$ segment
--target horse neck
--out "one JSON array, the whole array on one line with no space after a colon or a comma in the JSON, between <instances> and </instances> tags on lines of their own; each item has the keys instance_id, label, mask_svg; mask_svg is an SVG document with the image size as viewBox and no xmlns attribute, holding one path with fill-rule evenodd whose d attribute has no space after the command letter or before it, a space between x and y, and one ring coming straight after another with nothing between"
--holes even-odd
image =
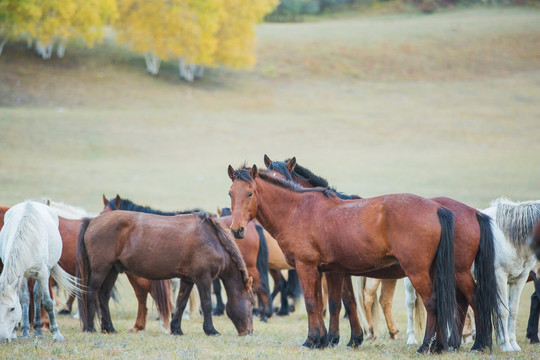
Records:
<instances>
[{"instance_id":1,"label":"horse neck","mask_svg":"<svg viewBox=\"0 0 540 360\"><path fill-rule=\"evenodd\" d=\"M301 206L303 201L301 193L297 193L293 191L270 183L256 177L257 191L257 219L264 228L275 238L287 227L286 220L289 219L290 215L297 207Z\"/></svg>"},{"instance_id":2,"label":"horse neck","mask_svg":"<svg viewBox=\"0 0 540 360\"><path fill-rule=\"evenodd\" d=\"M226 249L225 251L227 254L227 265L224 270L219 277L223 281L225 289L227 294L227 298L234 301L234 299L238 298L242 293L242 291L245 287L244 278L241 272L238 267L231 258Z\"/></svg>"}]
</instances>

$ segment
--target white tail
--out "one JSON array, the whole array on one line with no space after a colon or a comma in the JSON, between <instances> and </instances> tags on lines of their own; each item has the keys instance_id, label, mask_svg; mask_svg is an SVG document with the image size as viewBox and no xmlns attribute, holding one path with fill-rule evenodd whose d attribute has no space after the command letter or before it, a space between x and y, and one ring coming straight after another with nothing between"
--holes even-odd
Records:
<instances>
[{"instance_id":1,"label":"white tail","mask_svg":"<svg viewBox=\"0 0 540 360\"><path fill-rule=\"evenodd\" d=\"M51 275L58 285L60 287L67 291L71 295L75 295L73 296L79 297L80 293L86 291L79 286L78 278L71 275L66 272L57 264L51 269Z\"/></svg>"}]
</instances>

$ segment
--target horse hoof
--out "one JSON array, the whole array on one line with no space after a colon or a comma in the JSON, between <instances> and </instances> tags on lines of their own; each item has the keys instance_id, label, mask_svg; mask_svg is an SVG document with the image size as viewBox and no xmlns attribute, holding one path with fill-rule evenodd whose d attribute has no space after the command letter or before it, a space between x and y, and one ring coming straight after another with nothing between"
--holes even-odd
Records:
<instances>
[{"instance_id":1,"label":"horse hoof","mask_svg":"<svg viewBox=\"0 0 540 360\"><path fill-rule=\"evenodd\" d=\"M217 336L221 334L217 331L218 330L213 329L212 330L206 331L205 332L206 335L211 336Z\"/></svg>"},{"instance_id":2,"label":"horse hoof","mask_svg":"<svg viewBox=\"0 0 540 360\"><path fill-rule=\"evenodd\" d=\"M531 344L533 344L540 343L540 339L537 337L531 337L530 339L529 337L530 343Z\"/></svg>"},{"instance_id":3,"label":"horse hoof","mask_svg":"<svg viewBox=\"0 0 540 360\"><path fill-rule=\"evenodd\" d=\"M65 342L65 339L61 333L58 333L54 335L53 338L54 341L63 342Z\"/></svg>"},{"instance_id":4,"label":"horse hoof","mask_svg":"<svg viewBox=\"0 0 540 360\"><path fill-rule=\"evenodd\" d=\"M512 340L511 345L513 349L513 351L517 352L521 352L522 351L519 345L514 341L513 342Z\"/></svg>"},{"instance_id":5,"label":"horse hoof","mask_svg":"<svg viewBox=\"0 0 540 360\"><path fill-rule=\"evenodd\" d=\"M71 313L72 312L66 309L63 309L59 311L58 314L61 315L70 315Z\"/></svg>"}]
</instances>

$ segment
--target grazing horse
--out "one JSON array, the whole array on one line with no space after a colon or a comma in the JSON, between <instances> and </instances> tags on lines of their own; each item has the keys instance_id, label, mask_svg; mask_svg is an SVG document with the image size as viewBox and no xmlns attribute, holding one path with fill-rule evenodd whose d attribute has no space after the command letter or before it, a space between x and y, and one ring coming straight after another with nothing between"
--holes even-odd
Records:
<instances>
[{"instance_id":1,"label":"grazing horse","mask_svg":"<svg viewBox=\"0 0 540 360\"><path fill-rule=\"evenodd\" d=\"M41 305L46 309L49 319L49 327L54 340L65 341L60 331L55 317L53 305L49 290L49 277L52 276L57 283L71 293L78 294L77 279L64 271L58 264L62 250L62 242L58 228L58 216L46 205L33 201L26 201L13 206L4 215L4 225L0 233L0 256L4 265L0 280L0 340L16 338L15 327L22 317L23 321L21 337L29 337L29 307L30 303L27 278L32 276L36 281L33 294L35 311L33 327L35 336L42 336Z\"/></svg>"},{"instance_id":2,"label":"grazing horse","mask_svg":"<svg viewBox=\"0 0 540 360\"><path fill-rule=\"evenodd\" d=\"M327 346L327 332L324 324L321 285L321 274L328 271L340 275L328 282L330 297L336 292L339 300L343 287L343 274L396 278L408 276L424 300L427 311L426 336L419 352L439 351L458 346L456 319L455 274L453 266L453 215L451 211L432 201L412 194L387 195L369 199L341 200L329 189L305 189L292 182L277 178L266 171L258 171L256 166L234 170L229 164L228 173L232 181L230 191L233 219L231 230L236 238L243 238L248 221L256 217L266 230L276 238L290 265L295 267L301 282L308 316L308 337L303 345L310 348Z\"/></svg>"},{"instance_id":3,"label":"grazing horse","mask_svg":"<svg viewBox=\"0 0 540 360\"><path fill-rule=\"evenodd\" d=\"M259 223L255 225L260 241L266 243L268 262L268 269L274 281L274 289L270 296L272 302L279 292L281 295L281 306L275 315L284 316L288 315L291 309L301 295L301 287L295 270L287 264L285 257L277 242ZM214 310L214 314L222 314L220 300L222 304L219 281L214 281L214 290L218 304ZM218 208L218 215L221 217L231 215L231 208ZM237 243L240 247L240 243L249 240L249 233L246 233L246 237ZM288 270L288 277L286 280L280 271ZM289 305L288 298L292 299L293 305ZM230 223L226 226L230 227Z\"/></svg>"},{"instance_id":4,"label":"grazing horse","mask_svg":"<svg viewBox=\"0 0 540 360\"><path fill-rule=\"evenodd\" d=\"M429 199L454 212L454 234L453 238L455 262L457 300L459 305L458 320L458 332L462 333L469 304L473 308L476 322L478 328L473 350L482 350L487 347L492 348L492 325L500 322L500 315L498 304L499 299L494 269L495 257L493 236L490 224L490 218L473 208L452 199L443 197ZM265 154L265 163L274 174L282 174L286 171L288 176L301 185L307 187L320 186L327 187L328 183L323 179L297 164L295 157L284 162L272 162ZM474 261L476 265L474 270L477 281L475 283L470 270ZM407 306L421 306L413 301L409 301ZM411 338L410 333L414 331L414 327L408 328L409 342ZM390 334L394 333L398 330L389 325ZM387 323L391 323L388 318L391 314L384 313L387 317ZM413 335L413 343L417 343Z\"/></svg>"},{"instance_id":5,"label":"grazing horse","mask_svg":"<svg viewBox=\"0 0 540 360\"><path fill-rule=\"evenodd\" d=\"M253 279L253 286L259 300L261 319L263 320L272 315L269 295L268 274L268 253L265 238L260 238L256 236L255 229L249 233L253 235L244 240L236 242L243 257L248 273ZM102 212L117 210L121 210L141 212L165 216L170 216L200 212L200 209L196 209L184 211L168 212L157 210L147 206L143 206L135 204L131 200L122 198L117 194L115 198L110 201L103 195L103 202L105 206ZM217 219L223 225L227 228L230 226L231 216L225 216ZM144 299L144 303L139 300L139 313L141 310L141 305L146 303L146 292L139 290L137 297ZM218 304L224 307L220 292L218 296L216 291L216 296ZM222 289L218 278L213 281L214 288L218 287ZM216 314L215 309L212 315L221 315L223 312ZM196 302L192 298L191 303ZM146 312L143 317L146 318Z\"/></svg>"},{"instance_id":6,"label":"grazing horse","mask_svg":"<svg viewBox=\"0 0 540 360\"><path fill-rule=\"evenodd\" d=\"M244 259L249 274L253 279L253 284L254 290L257 295L259 304L258 313L263 321L272 316L272 311L271 296L269 288L268 270L268 248L266 238L262 232L262 226L254 222L250 222L247 227L245 239L237 240L236 243ZM228 229L232 222L232 215L225 215L216 219ZM217 291L218 287L220 291L220 284L218 279L215 279L214 284L218 306L223 306L223 301L221 297L221 293Z\"/></svg>"},{"instance_id":7,"label":"grazing horse","mask_svg":"<svg viewBox=\"0 0 540 360\"><path fill-rule=\"evenodd\" d=\"M83 220L79 235L77 249L77 273L82 284L89 290L83 293L79 301L84 332L93 332L98 299L102 322L102 331L114 332L108 304L112 289L119 272L127 271L150 280L182 279L174 315L170 323L171 334L182 335L181 325L182 315L192 288L195 283L199 291L203 315L203 329L206 335L219 335L212 322L211 283L217 276L223 281L227 294L228 302L226 307L227 313L241 336L253 333L252 316L253 296L251 288L252 280L248 275L243 259L234 241L229 237L228 232L207 213L196 213L169 217L150 214L119 210L104 213L95 218Z\"/></svg>"},{"instance_id":8,"label":"grazing horse","mask_svg":"<svg viewBox=\"0 0 540 360\"><path fill-rule=\"evenodd\" d=\"M516 203L504 198L499 198L491 203L490 207L482 211L493 218L492 229L494 235L496 250L495 272L502 299L500 309L502 320L498 330L499 343L503 351L522 351L516 340L516 324L521 293L531 271L535 265L537 260L534 253L527 243L533 233L533 229L540 219L540 201L528 201Z\"/></svg>"}]
</instances>

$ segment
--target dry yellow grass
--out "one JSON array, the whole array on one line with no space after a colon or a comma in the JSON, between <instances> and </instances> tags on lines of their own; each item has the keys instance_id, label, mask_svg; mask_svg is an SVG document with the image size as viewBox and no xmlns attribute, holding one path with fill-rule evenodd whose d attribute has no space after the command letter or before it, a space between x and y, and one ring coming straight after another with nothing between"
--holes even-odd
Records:
<instances>
[{"instance_id":1,"label":"dry yellow grass","mask_svg":"<svg viewBox=\"0 0 540 360\"><path fill-rule=\"evenodd\" d=\"M190 86L177 79L174 64L165 64L159 77L146 76L142 58L107 44L90 51L70 46L64 59L38 60L21 45L8 45L0 59L0 204L12 205L27 198L46 196L99 213L102 195L120 195L139 203L166 210L202 207L210 211L229 204L227 165L262 163L263 153L277 160L295 155L300 163L326 178L341 191L366 196L407 191L425 196L449 196L481 209L501 195L516 200L539 199L540 169L540 11L528 8L500 8L453 11L429 16L409 14L353 18L297 24L264 24L259 27L258 65L252 72L235 72L225 69L210 70L203 81ZM305 315L271 319L270 324L256 324L253 338L236 338L231 322L220 318L215 321L223 336L211 339L202 334L200 319L186 324L186 337L177 338L159 333L158 324L151 322L146 334L128 334L136 312L131 290L125 285L120 306L113 307L113 319L120 335L81 335L77 320L60 319L67 343L54 345L49 339L11 344L2 348L2 358L30 358L218 358L386 358L417 357L403 342L378 341L353 351L344 348L349 326L342 324L342 343L338 348L321 351L300 351L308 327ZM518 341L525 352L515 355L494 354L503 358L538 358L539 349L525 344L525 329L531 288L529 284L522 298L518 326ZM395 311L402 334L406 331L402 289L397 291ZM471 356L464 351L443 358L463 358Z\"/></svg>"}]
</instances>

